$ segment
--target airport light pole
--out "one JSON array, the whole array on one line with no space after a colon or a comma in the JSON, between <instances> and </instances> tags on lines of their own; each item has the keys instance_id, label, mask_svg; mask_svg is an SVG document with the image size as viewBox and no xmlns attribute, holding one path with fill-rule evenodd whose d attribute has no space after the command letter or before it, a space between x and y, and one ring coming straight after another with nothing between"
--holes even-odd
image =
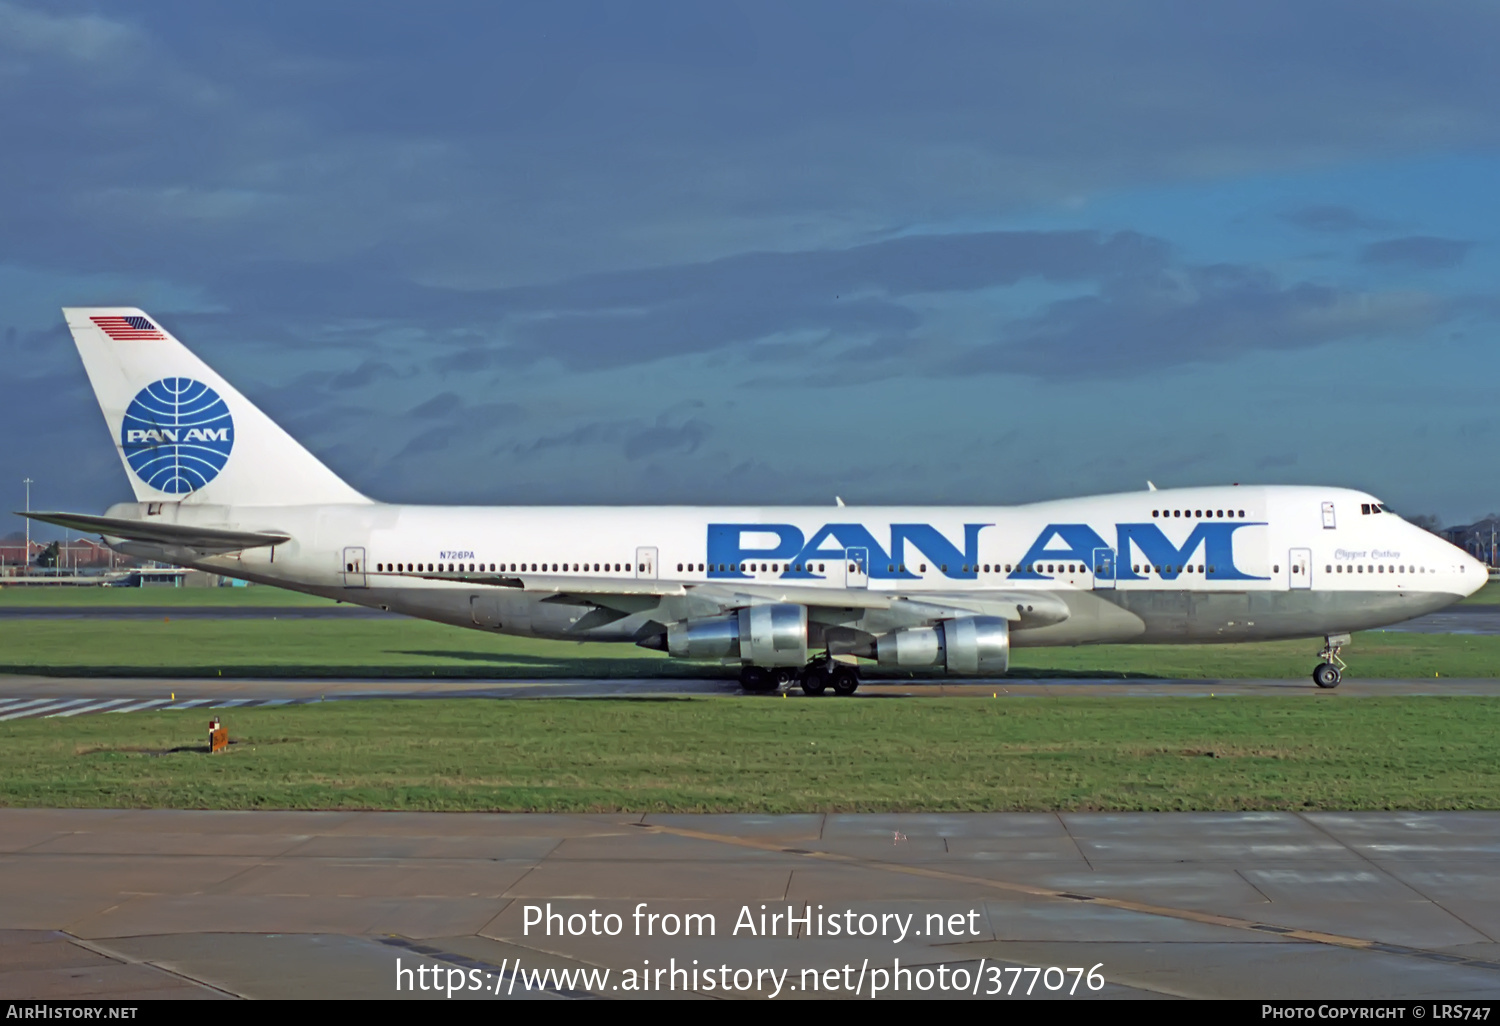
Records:
<instances>
[{"instance_id":1,"label":"airport light pole","mask_svg":"<svg viewBox=\"0 0 1500 1026\"><path fill-rule=\"evenodd\" d=\"M29 567L30 551L30 517L25 517L25 546L22 565L24 574L24 568ZM25 512L30 513L30 489L33 479L29 478L24 479L25 491Z\"/></svg>"}]
</instances>

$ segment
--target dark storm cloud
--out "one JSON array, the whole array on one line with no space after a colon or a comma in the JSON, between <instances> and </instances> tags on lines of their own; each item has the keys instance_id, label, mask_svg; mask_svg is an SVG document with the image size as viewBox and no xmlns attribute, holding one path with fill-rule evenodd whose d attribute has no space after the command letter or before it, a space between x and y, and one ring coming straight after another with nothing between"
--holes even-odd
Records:
<instances>
[{"instance_id":1,"label":"dark storm cloud","mask_svg":"<svg viewBox=\"0 0 1500 1026\"><path fill-rule=\"evenodd\" d=\"M1455 267L1462 263L1475 243L1470 241L1427 236L1409 236L1384 240L1367 245L1362 252L1362 262L1372 265L1402 265L1425 270L1437 270Z\"/></svg>"}]
</instances>

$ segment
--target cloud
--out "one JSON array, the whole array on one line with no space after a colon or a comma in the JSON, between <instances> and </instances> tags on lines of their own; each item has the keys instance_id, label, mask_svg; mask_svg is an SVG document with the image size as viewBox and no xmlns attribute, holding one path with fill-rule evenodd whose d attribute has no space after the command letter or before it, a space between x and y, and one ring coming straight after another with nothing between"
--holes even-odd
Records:
<instances>
[{"instance_id":1,"label":"cloud","mask_svg":"<svg viewBox=\"0 0 1500 1026\"><path fill-rule=\"evenodd\" d=\"M1116 283L1097 294L1053 302L1040 314L1011 323L1003 336L950 368L950 372L999 371L1027 373L1054 380L1112 377L1131 378L1182 364L1223 362L1257 350L1294 350L1346 339L1388 337L1425 329L1452 314L1451 305L1422 294L1367 294L1305 281L1284 286L1266 271L1231 264L1184 269L1157 281Z\"/></svg>"},{"instance_id":2,"label":"cloud","mask_svg":"<svg viewBox=\"0 0 1500 1026\"><path fill-rule=\"evenodd\" d=\"M1337 234L1380 229L1387 226L1386 222L1366 217L1348 206L1334 205L1312 205L1283 213L1282 219L1298 227L1311 231Z\"/></svg>"},{"instance_id":3,"label":"cloud","mask_svg":"<svg viewBox=\"0 0 1500 1026\"><path fill-rule=\"evenodd\" d=\"M1361 258L1364 263L1372 265L1401 265L1424 270L1439 270L1455 267L1462 263L1475 243L1469 241L1427 236L1408 236L1378 241L1364 247Z\"/></svg>"}]
</instances>

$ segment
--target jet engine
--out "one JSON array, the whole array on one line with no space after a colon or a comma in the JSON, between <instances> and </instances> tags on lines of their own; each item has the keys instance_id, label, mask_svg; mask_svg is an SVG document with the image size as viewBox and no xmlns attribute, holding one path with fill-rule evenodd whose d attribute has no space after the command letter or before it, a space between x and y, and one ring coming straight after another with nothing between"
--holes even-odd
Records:
<instances>
[{"instance_id":1,"label":"jet engine","mask_svg":"<svg viewBox=\"0 0 1500 1026\"><path fill-rule=\"evenodd\" d=\"M667 650L671 656L679 658L724 658L739 657L745 664L762 667L802 666L807 662L808 624L806 607L797 604L781 603L747 607L727 616L688 621L670 626L667 633Z\"/></svg>"},{"instance_id":2,"label":"jet engine","mask_svg":"<svg viewBox=\"0 0 1500 1026\"><path fill-rule=\"evenodd\" d=\"M876 657L879 665L898 668L912 668L942 665L948 673L958 675L1007 672L1009 657L1009 625L1007 620L998 617L974 616L943 621L936 626L906 629L882 636L876 642Z\"/></svg>"}]
</instances>

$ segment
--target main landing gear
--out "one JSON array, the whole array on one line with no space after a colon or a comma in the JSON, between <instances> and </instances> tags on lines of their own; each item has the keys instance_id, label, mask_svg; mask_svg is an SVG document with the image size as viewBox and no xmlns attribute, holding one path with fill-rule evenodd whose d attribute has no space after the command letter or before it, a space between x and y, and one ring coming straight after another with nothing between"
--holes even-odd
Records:
<instances>
[{"instance_id":1,"label":"main landing gear","mask_svg":"<svg viewBox=\"0 0 1500 1026\"><path fill-rule=\"evenodd\" d=\"M769 668L746 666L741 670L741 684L745 691L752 693L772 693L799 683L804 693L810 696L823 695L830 687L837 695L852 695L858 688L860 681L857 668L828 659L817 659L800 670L790 667Z\"/></svg>"},{"instance_id":2,"label":"main landing gear","mask_svg":"<svg viewBox=\"0 0 1500 1026\"><path fill-rule=\"evenodd\" d=\"M1348 634L1325 636L1325 644L1319 655L1324 661L1317 666L1313 672L1312 677L1315 684L1321 689L1332 689L1338 686L1342 678L1342 672L1348 666L1340 657L1340 652L1343 646L1349 643L1352 638Z\"/></svg>"}]
</instances>

